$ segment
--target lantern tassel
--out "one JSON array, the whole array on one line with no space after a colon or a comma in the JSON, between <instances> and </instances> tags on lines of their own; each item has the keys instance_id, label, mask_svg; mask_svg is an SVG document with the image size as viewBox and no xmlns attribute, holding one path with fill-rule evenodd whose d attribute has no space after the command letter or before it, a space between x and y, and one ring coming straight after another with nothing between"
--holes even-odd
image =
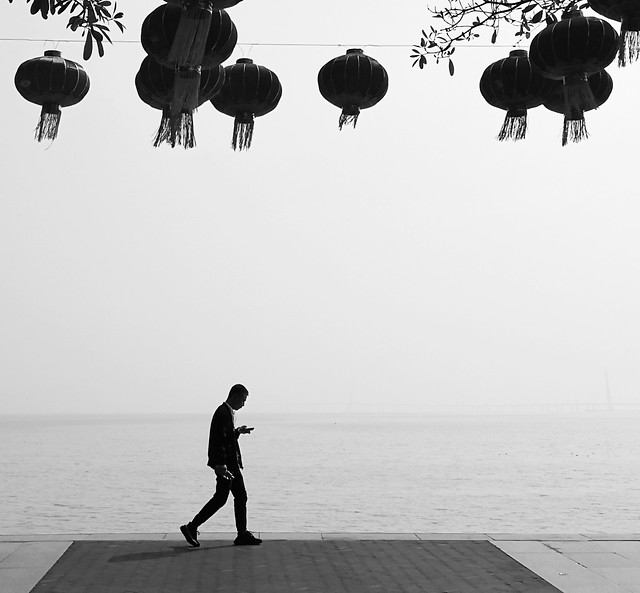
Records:
<instances>
[{"instance_id":1,"label":"lantern tassel","mask_svg":"<svg viewBox=\"0 0 640 593\"><path fill-rule=\"evenodd\" d=\"M501 129L497 137L500 142L508 139L516 141L524 139L526 135L527 125L527 109L520 108L508 110Z\"/></svg>"},{"instance_id":2,"label":"lantern tassel","mask_svg":"<svg viewBox=\"0 0 640 593\"><path fill-rule=\"evenodd\" d=\"M624 67L629 63L637 61L640 56L640 31L636 30L624 30L624 27L621 31L619 52L618 53L618 67Z\"/></svg>"},{"instance_id":3,"label":"lantern tassel","mask_svg":"<svg viewBox=\"0 0 640 593\"><path fill-rule=\"evenodd\" d=\"M584 112L598 107L585 73L564 77L563 87L564 99L564 120L562 140L562 145L566 147L567 141L578 142L588 137L584 116Z\"/></svg>"},{"instance_id":4,"label":"lantern tassel","mask_svg":"<svg viewBox=\"0 0 640 593\"><path fill-rule=\"evenodd\" d=\"M186 111L192 111L198 107L199 103L199 96L201 77L201 69L199 68L182 68L176 69L174 78L173 93L171 104L171 111L174 116Z\"/></svg>"},{"instance_id":5,"label":"lantern tassel","mask_svg":"<svg viewBox=\"0 0 640 593\"><path fill-rule=\"evenodd\" d=\"M35 137L39 143L44 139L53 141L57 138L61 116L61 111L58 105L46 104L42 108L40 118L35 130Z\"/></svg>"},{"instance_id":6,"label":"lantern tassel","mask_svg":"<svg viewBox=\"0 0 640 593\"><path fill-rule=\"evenodd\" d=\"M170 63L178 67L195 67L202 63L206 48L206 44L212 20L212 4L210 0L187 0L184 4L177 29L168 57Z\"/></svg>"},{"instance_id":7,"label":"lantern tassel","mask_svg":"<svg viewBox=\"0 0 640 593\"><path fill-rule=\"evenodd\" d=\"M171 134L170 131L171 130L170 125L171 114L169 108L164 108L162 114L161 122L153 142L154 147L158 147L164 143L170 143Z\"/></svg>"},{"instance_id":8,"label":"lantern tassel","mask_svg":"<svg viewBox=\"0 0 640 593\"><path fill-rule=\"evenodd\" d=\"M586 126L586 122L583 115L583 117L576 119L570 119L565 117L564 121L562 139L562 146L566 146L569 141L576 143L588 138L589 136Z\"/></svg>"},{"instance_id":9,"label":"lantern tassel","mask_svg":"<svg viewBox=\"0 0 640 593\"><path fill-rule=\"evenodd\" d=\"M232 148L236 151L248 150L251 146L254 127L254 119L253 114L247 114L246 113L237 115L234 122L234 128L232 142Z\"/></svg>"},{"instance_id":10,"label":"lantern tassel","mask_svg":"<svg viewBox=\"0 0 640 593\"><path fill-rule=\"evenodd\" d=\"M348 125L352 125L355 129L360 112L360 109L356 106L348 106L343 108L342 112L339 119L339 130L342 130L343 126Z\"/></svg>"},{"instance_id":11,"label":"lantern tassel","mask_svg":"<svg viewBox=\"0 0 640 593\"><path fill-rule=\"evenodd\" d=\"M184 112L176 115L172 115L169 109L164 109L160 125L153 142L154 147L158 147L164 143L169 144L173 149L177 145L182 145L185 149L192 148L196 146L193 118L193 112Z\"/></svg>"}]
</instances>

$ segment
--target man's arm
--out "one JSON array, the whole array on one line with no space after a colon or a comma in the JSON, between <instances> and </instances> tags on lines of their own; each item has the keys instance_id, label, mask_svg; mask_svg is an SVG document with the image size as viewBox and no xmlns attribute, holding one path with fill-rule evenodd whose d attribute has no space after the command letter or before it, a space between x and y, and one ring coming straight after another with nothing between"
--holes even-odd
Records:
<instances>
[{"instance_id":1,"label":"man's arm","mask_svg":"<svg viewBox=\"0 0 640 593\"><path fill-rule=\"evenodd\" d=\"M208 465L213 468L218 465L226 465L228 461L226 448L225 444L229 436L229 431L233 429L232 425L224 417L221 408L218 408L213 416L210 428L208 451Z\"/></svg>"}]
</instances>

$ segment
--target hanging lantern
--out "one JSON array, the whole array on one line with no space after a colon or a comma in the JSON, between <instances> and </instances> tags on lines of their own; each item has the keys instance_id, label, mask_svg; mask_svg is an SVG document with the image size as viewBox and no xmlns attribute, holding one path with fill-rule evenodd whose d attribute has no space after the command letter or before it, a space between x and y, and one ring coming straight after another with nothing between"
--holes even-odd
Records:
<instances>
[{"instance_id":1,"label":"hanging lantern","mask_svg":"<svg viewBox=\"0 0 640 593\"><path fill-rule=\"evenodd\" d=\"M603 69L614 60L618 47L618 36L613 27L604 20L594 17L584 17L580 10L571 10L564 14L561 20L547 27L533 38L529 53L532 64L542 71L543 76L563 81L565 102L564 114L569 118L581 110L586 111L597 106L587 79L588 75L595 73ZM578 142L581 138L575 134L585 133L586 127L578 122L573 125L572 139Z\"/></svg>"},{"instance_id":2,"label":"hanging lantern","mask_svg":"<svg viewBox=\"0 0 640 593\"><path fill-rule=\"evenodd\" d=\"M550 89L543 105L550 110L564 115L564 119L562 139L562 146L566 145L568 141L576 142L588 137L584 116L584 112L598 107L605 103L613 90L613 81L611 77L605 70L589 75L587 79L594 102L591 106L585 107L574 106L568 113L565 108L565 88L561 81L550 81Z\"/></svg>"},{"instance_id":3,"label":"hanging lantern","mask_svg":"<svg viewBox=\"0 0 640 593\"><path fill-rule=\"evenodd\" d=\"M374 59L365 55L361 49L348 49L346 54L330 61L321 68L318 75L318 83L320 92L325 99L343 110L339 119L339 128L350 124L356 126L360 110L371 107L379 102L385 95L388 89L388 74L382 65Z\"/></svg>"},{"instance_id":4,"label":"hanging lantern","mask_svg":"<svg viewBox=\"0 0 640 593\"><path fill-rule=\"evenodd\" d=\"M219 111L234 118L234 128L232 146L233 150L246 150L250 148L252 142L254 123L254 118L264 115L272 111L279 103L282 93L282 87L276 74L265 67L254 64L252 59L241 58L233 65L225 67L225 79L221 90L211 100L214 107Z\"/></svg>"},{"instance_id":5,"label":"hanging lantern","mask_svg":"<svg viewBox=\"0 0 640 593\"><path fill-rule=\"evenodd\" d=\"M186 149L195 147L195 138L193 118L193 114L196 108L212 98L220 89L224 80L224 68L220 65L201 71L199 78L200 87L196 106L191 108L184 107L177 111L174 107L174 85L177 74L175 70L160 63L148 55L143 61L135 79L136 88L141 99L152 107L162 111L161 123L155 136L153 144L156 148L161 144L166 143L173 147L180 144Z\"/></svg>"},{"instance_id":6,"label":"hanging lantern","mask_svg":"<svg viewBox=\"0 0 640 593\"><path fill-rule=\"evenodd\" d=\"M636 0L590 0L589 5L594 11L607 18L621 23L620 36L620 45L618 53L618 65L624 67L629 62L636 61L640 56L640 3Z\"/></svg>"},{"instance_id":7,"label":"hanging lantern","mask_svg":"<svg viewBox=\"0 0 640 593\"><path fill-rule=\"evenodd\" d=\"M193 45L186 53L174 50L174 47L189 45L183 38L179 40L179 31L183 13L183 9L173 4L166 4L157 8L146 17L142 25L141 36L142 45L147 54L166 65L177 67L209 67L219 65L230 57L235 47L237 40L237 29L226 11L222 10L209 11L208 28L201 30L208 31L207 35L199 34L197 48Z\"/></svg>"},{"instance_id":8,"label":"hanging lantern","mask_svg":"<svg viewBox=\"0 0 640 593\"><path fill-rule=\"evenodd\" d=\"M502 127L498 135L498 140L503 141L507 139L520 140L525 138L527 127L527 109L534 108L542 104L544 98L548 88L548 80L544 78L540 72L532 66L525 50L512 50L508 57L493 63L485 69L480 81L480 91L485 100L491 105L507 111Z\"/></svg>"},{"instance_id":9,"label":"hanging lantern","mask_svg":"<svg viewBox=\"0 0 640 593\"><path fill-rule=\"evenodd\" d=\"M15 76L15 85L19 93L28 101L42 106L40 119L35 131L35 137L39 142L44 139L53 140L57 137L61 116L61 108L76 104L84 98L89 90L90 84L89 78L83 67L79 64L61 57L61 52L54 50L49 50L44 52L44 56L28 60L20 65Z\"/></svg>"}]
</instances>

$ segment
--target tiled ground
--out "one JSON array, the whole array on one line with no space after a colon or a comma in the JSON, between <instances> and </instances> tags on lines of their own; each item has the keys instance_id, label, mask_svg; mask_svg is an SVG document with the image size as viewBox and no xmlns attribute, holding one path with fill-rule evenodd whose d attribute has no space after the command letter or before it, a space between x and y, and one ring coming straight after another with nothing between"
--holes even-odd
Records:
<instances>
[{"instance_id":1,"label":"tiled ground","mask_svg":"<svg viewBox=\"0 0 640 593\"><path fill-rule=\"evenodd\" d=\"M559 593L556 589L488 542L463 540L452 541L326 539L322 540L272 540L259 547L238 547L225 540L205 542L198 550L173 541L76 541L35 587L32 593L123 593L194 593L205 591L220 593L282 593L303 591L307 593L362 593L372 591L387 593L442 593L455 591L461 593Z\"/></svg>"},{"instance_id":2,"label":"tiled ground","mask_svg":"<svg viewBox=\"0 0 640 593\"><path fill-rule=\"evenodd\" d=\"M217 577L218 590L238 593L254 591L345 591L411 591L447 593L455 591L521 591L520 586L536 574L527 593L555 591L543 579L564 593L640 593L640 534L438 534L260 533L265 542L260 548L235 548L231 544L235 534L205 533L201 536L203 547L195 550L186 545L180 533L156 534L97 534L16 536L0 535L0 593L73 593L77 591L106 592L130 593L163 592L155 580L166 574L166 582L173 584L172 592L191 593L194 581L209 585ZM70 583L61 580L57 570L66 565L72 578ZM323 589L314 589L308 576L313 574ZM104 571L104 583L95 583L98 568ZM93 544L89 546L76 545L63 556L73 542ZM134 579L126 587L119 579ZM55 565L54 570L47 575L47 580L40 580ZM157 587L149 589L147 584L155 582Z\"/></svg>"}]
</instances>

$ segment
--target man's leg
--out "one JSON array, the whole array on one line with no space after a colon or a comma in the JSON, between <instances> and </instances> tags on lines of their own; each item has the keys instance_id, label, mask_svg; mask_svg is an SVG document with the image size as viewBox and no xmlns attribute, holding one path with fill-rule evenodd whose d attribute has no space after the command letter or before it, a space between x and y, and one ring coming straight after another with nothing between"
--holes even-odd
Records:
<instances>
[{"instance_id":1,"label":"man's leg","mask_svg":"<svg viewBox=\"0 0 640 593\"><path fill-rule=\"evenodd\" d=\"M195 530L210 518L216 512L226 504L232 484L230 480L221 477L217 477L216 484L216 490L213 496L195 516L189 525Z\"/></svg>"},{"instance_id":2,"label":"man's leg","mask_svg":"<svg viewBox=\"0 0 640 593\"><path fill-rule=\"evenodd\" d=\"M247 502L248 498L241 470L237 469L232 471L234 478L232 481L230 489L234 499L234 510L236 526L239 535L247 530Z\"/></svg>"},{"instance_id":3,"label":"man's leg","mask_svg":"<svg viewBox=\"0 0 640 593\"><path fill-rule=\"evenodd\" d=\"M238 536L234 541L234 545L258 545L262 543L262 540L256 537L247 530L247 494L241 471L234 471L235 478L231 485L231 491L234 496L234 508L236 524Z\"/></svg>"}]
</instances>

